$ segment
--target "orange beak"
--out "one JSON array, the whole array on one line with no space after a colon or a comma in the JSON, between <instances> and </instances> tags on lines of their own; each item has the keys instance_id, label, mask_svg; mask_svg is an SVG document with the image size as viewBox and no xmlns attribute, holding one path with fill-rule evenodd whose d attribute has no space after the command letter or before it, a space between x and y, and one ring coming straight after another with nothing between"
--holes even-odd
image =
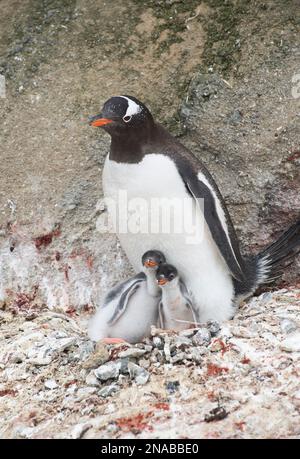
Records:
<instances>
[{"instance_id":1,"label":"orange beak","mask_svg":"<svg viewBox=\"0 0 300 459\"><path fill-rule=\"evenodd\" d=\"M108 124L112 122L113 120L105 118L102 118L97 116L93 118L92 118L90 122L89 121L90 126L97 127L103 126Z\"/></svg>"},{"instance_id":2,"label":"orange beak","mask_svg":"<svg viewBox=\"0 0 300 459\"><path fill-rule=\"evenodd\" d=\"M152 260L146 260L144 264L147 268L152 268L157 266L157 263Z\"/></svg>"},{"instance_id":3,"label":"orange beak","mask_svg":"<svg viewBox=\"0 0 300 459\"><path fill-rule=\"evenodd\" d=\"M163 278L162 278L158 280L157 281L159 285L164 285L168 282L167 279Z\"/></svg>"}]
</instances>

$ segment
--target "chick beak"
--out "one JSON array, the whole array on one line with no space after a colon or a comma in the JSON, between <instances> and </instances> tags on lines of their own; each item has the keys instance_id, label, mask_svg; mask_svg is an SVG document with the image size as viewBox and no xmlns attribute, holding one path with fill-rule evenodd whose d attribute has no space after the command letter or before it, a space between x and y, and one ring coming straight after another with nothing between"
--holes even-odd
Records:
<instances>
[{"instance_id":1,"label":"chick beak","mask_svg":"<svg viewBox=\"0 0 300 459\"><path fill-rule=\"evenodd\" d=\"M164 285L168 282L166 278L161 278L157 280L158 285L164 286L162 285Z\"/></svg>"},{"instance_id":2,"label":"chick beak","mask_svg":"<svg viewBox=\"0 0 300 459\"><path fill-rule=\"evenodd\" d=\"M147 260L146 260L144 264L145 266L145 267L149 268L153 268L157 266L157 263L154 261L149 259Z\"/></svg>"},{"instance_id":3,"label":"chick beak","mask_svg":"<svg viewBox=\"0 0 300 459\"><path fill-rule=\"evenodd\" d=\"M95 127L100 127L108 124L112 122L113 120L107 118L103 118L102 115L102 114L100 114L89 118L89 125Z\"/></svg>"}]
</instances>

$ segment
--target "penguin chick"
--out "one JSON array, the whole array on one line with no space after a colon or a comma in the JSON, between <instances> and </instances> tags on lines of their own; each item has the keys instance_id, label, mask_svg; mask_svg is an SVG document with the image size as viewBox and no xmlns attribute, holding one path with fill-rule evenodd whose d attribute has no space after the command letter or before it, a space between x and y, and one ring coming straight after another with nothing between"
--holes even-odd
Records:
<instances>
[{"instance_id":1,"label":"penguin chick","mask_svg":"<svg viewBox=\"0 0 300 459\"><path fill-rule=\"evenodd\" d=\"M151 325L156 325L158 318L158 306L161 295L161 291L156 281L155 273L161 263L166 261L164 255L158 251L153 250L145 253L142 257L142 261L143 271L126 281L119 284L110 291L105 298L103 304L98 310L90 322L88 332L89 336L92 340L97 341L102 339L108 342L126 341L130 343L137 343L150 334Z\"/></svg>"},{"instance_id":2,"label":"penguin chick","mask_svg":"<svg viewBox=\"0 0 300 459\"><path fill-rule=\"evenodd\" d=\"M156 277L157 283L161 289L162 293L162 297L159 306L159 319L161 328L172 329L178 331L190 328L197 323L196 316L191 298L185 285L179 277L177 269L170 264L162 263L159 267L156 273Z\"/></svg>"}]
</instances>

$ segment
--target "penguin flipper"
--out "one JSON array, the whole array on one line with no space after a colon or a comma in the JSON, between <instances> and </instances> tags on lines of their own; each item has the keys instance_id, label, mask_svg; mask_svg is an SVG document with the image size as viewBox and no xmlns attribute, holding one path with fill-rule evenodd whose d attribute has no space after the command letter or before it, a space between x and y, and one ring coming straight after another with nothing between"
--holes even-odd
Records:
<instances>
[{"instance_id":1,"label":"penguin flipper","mask_svg":"<svg viewBox=\"0 0 300 459\"><path fill-rule=\"evenodd\" d=\"M197 203L199 199L204 199L204 206L203 213L213 239L217 246L228 267L231 272L232 276L238 280L244 280L244 271L243 267L244 263L240 253L237 239L227 211L220 197L220 194L209 181L201 172L197 175L189 171L188 175L182 177L188 191ZM202 182L201 176L205 177Z\"/></svg>"},{"instance_id":2,"label":"penguin flipper","mask_svg":"<svg viewBox=\"0 0 300 459\"><path fill-rule=\"evenodd\" d=\"M129 301L132 296L137 290L140 286L140 284L144 281L145 277L140 275L141 273L122 284L123 288L122 292L118 301L114 312L112 316L107 323L111 326L115 324L125 312Z\"/></svg>"},{"instance_id":3,"label":"penguin flipper","mask_svg":"<svg viewBox=\"0 0 300 459\"><path fill-rule=\"evenodd\" d=\"M198 324L197 313L195 309L189 292L184 282L180 279L179 284L180 289L181 293L184 298L186 302L187 307L189 307L191 311L194 321L195 325Z\"/></svg>"},{"instance_id":4,"label":"penguin flipper","mask_svg":"<svg viewBox=\"0 0 300 459\"><path fill-rule=\"evenodd\" d=\"M113 300L117 297L121 297L122 293L129 288L132 284L132 283L137 281L138 280L143 280L147 277L145 275L142 271L141 273L139 273L133 277L122 282L118 284L109 291L105 297L102 305L100 306L101 308L105 307Z\"/></svg>"}]
</instances>

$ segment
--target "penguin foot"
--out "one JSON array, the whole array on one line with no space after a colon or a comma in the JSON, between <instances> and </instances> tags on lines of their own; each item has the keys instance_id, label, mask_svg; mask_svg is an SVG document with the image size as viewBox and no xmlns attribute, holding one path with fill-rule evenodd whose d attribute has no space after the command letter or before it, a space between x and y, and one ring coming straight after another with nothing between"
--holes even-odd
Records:
<instances>
[{"instance_id":1,"label":"penguin foot","mask_svg":"<svg viewBox=\"0 0 300 459\"><path fill-rule=\"evenodd\" d=\"M107 344L115 344L124 343L128 344L124 339L120 338L104 338L100 340L102 343Z\"/></svg>"}]
</instances>

